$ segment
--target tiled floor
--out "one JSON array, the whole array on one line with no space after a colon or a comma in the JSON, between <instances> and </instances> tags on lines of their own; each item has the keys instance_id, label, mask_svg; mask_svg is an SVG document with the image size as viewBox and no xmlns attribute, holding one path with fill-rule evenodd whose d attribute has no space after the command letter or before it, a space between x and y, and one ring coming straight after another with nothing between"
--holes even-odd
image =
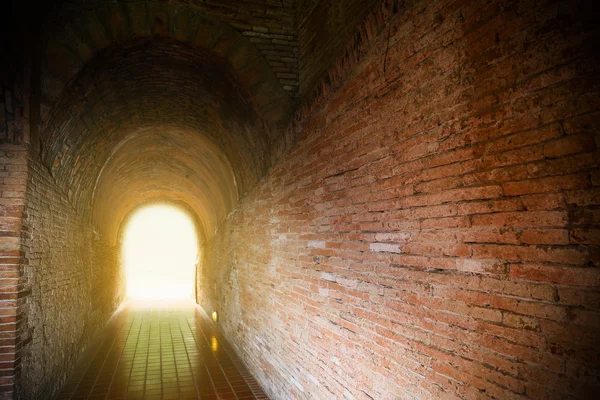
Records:
<instances>
[{"instance_id":1,"label":"tiled floor","mask_svg":"<svg viewBox=\"0 0 600 400\"><path fill-rule=\"evenodd\" d=\"M157 306L128 303L107 328L102 339L84 359L55 399L106 399L200 399L205 400L224 399L269 399L248 372L231 348L213 329L207 318L191 302Z\"/></svg>"}]
</instances>

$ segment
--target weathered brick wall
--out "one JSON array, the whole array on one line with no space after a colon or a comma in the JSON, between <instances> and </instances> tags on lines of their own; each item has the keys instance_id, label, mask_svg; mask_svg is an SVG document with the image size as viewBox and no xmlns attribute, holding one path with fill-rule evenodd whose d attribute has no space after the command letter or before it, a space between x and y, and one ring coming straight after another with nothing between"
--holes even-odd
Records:
<instances>
[{"instance_id":1,"label":"weathered brick wall","mask_svg":"<svg viewBox=\"0 0 600 400\"><path fill-rule=\"evenodd\" d=\"M407 1L384 30L372 25L360 29L384 32L361 43L370 50L351 71L339 90L307 109L315 110L296 126L303 127L298 145L278 163L230 217L204 251L199 302L208 310L220 310L220 327L273 398L323 399L470 398L593 398L598 396L600 295L598 127L599 116L598 71L592 44L597 34L584 19L590 13L581 3L505 1Z\"/></svg>"},{"instance_id":2,"label":"weathered brick wall","mask_svg":"<svg viewBox=\"0 0 600 400\"><path fill-rule=\"evenodd\" d=\"M27 119L28 111L25 107L24 101L28 97L24 97L20 85L15 85L8 81L6 85L0 83L0 111L0 143L21 143L28 138L29 132L28 130L29 126Z\"/></svg>"},{"instance_id":3,"label":"weathered brick wall","mask_svg":"<svg viewBox=\"0 0 600 400\"><path fill-rule=\"evenodd\" d=\"M87 65L74 84L63 92L63 96L45 125L41 139L43 160L75 206L83 209L93 202L93 224L107 237L114 237L122 218L136 206L148 201L174 199L186 201L202 217L206 232L210 233L235 205L239 196L251 188L267 170L272 158L272 144L281 138L281 131L277 132L277 117L270 130L265 126L264 113L253 105L248 93L228 66L205 50L168 39L155 38L108 49ZM273 92L259 94L266 102Z\"/></svg>"},{"instance_id":4,"label":"weathered brick wall","mask_svg":"<svg viewBox=\"0 0 600 400\"><path fill-rule=\"evenodd\" d=\"M110 245L104 237L100 235L96 229L93 229L92 238L92 262L91 295L90 315L99 316L101 327L105 323L108 317L112 315L124 299L126 294L125 283L124 269L121 262L121 244Z\"/></svg>"},{"instance_id":5,"label":"weathered brick wall","mask_svg":"<svg viewBox=\"0 0 600 400\"><path fill-rule=\"evenodd\" d=\"M24 231L22 221L25 205L25 191L27 179L27 150L25 146L17 145L0 144L0 399L12 399L16 368L20 356L19 347L24 333L21 313L19 309L22 304L25 291L21 279L21 264L26 262L21 247L21 237Z\"/></svg>"},{"instance_id":6,"label":"weathered brick wall","mask_svg":"<svg viewBox=\"0 0 600 400\"><path fill-rule=\"evenodd\" d=\"M294 21L294 0L249 0L211 1L199 0L191 1L177 0L125 1L89 0L84 3L78 2L58 1L44 19L42 37L46 44L42 62L42 117L51 108L52 102L91 58L109 45L141 37L164 36L205 47L214 48L215 52L226 58L230 55L236 56L234 62L239 68L245 67L251 70L266 67L278 83L287 97L295 101L299 85L298 58L298 41ZM240 41L251 43L251 48L239 48ZM282 103L286 100L272 98Z\"/></svg>"},{"instance_id":7,"label":"weathered brick wall","mask_svg":"<svg viewBox=\"0 0 600 400\"><path fill-rule=\"evenodd\" d=\"M25 284L29 293L22 309L25 325L27 342L23 350L20 366L21 374L17 389L19 398L26 399L49 398L60 386L76 364L77 360L120 303L122 296L117 248L103 244L101 238L96 238L89 223L89 216L78 214L54 181L45 167L39 161L30 161L30 175L27 185L27 204L24 222L27 231L23 245L24 255L28 261L23 267Z\"/></svg>"},{"instance_id":8,"label":"weathered brick wall","mask_svg":"<svg viewBox=\"0 0 600 400\"><path fill-rule=\"evenodd\" d=\"M301 99L306 99L334 61L340 56L346 44L356 32L356 28L369 14L379 2L379 0L297 0L296 20L299 42L299 56L300 84L299 91Z\"/></svg>"},{"instance_id":9,"label":"weathered brick wall","mask_svg":"<svg viewBox=\"0 0 600 400\"><path fill-rule=\"evenodd\" d=\"M0 15L0 26L2 26L2 40L0 40L0 146L9 143L21 143L29 139L29 82L29 57L28 50L23 44L27 35L27 30L22 28L23 24L19 24L16 17L22 9L22 5L15 0L10 0L3 3Z\"/></svg>"}]
</instances>

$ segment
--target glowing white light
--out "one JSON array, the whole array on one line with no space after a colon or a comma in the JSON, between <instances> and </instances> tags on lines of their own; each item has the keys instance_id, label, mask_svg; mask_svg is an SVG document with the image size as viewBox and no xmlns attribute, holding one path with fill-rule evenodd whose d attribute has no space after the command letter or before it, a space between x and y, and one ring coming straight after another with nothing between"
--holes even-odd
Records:
<instances>
[{"instance_id":1,"label":"glowing white light","mask_svg":"<svg viewBox=\"0 0 600 400\"><path fill-rule=\"evenodd\" d=\"M186 214L174 207L162 205L156 205L143 208L134 214L127 227L124 238L123 254L124 258L127 296L131 299L180 299L193 297L195 266L198 253L198 244L194 225Z\"/></svg>"}]
</instances>

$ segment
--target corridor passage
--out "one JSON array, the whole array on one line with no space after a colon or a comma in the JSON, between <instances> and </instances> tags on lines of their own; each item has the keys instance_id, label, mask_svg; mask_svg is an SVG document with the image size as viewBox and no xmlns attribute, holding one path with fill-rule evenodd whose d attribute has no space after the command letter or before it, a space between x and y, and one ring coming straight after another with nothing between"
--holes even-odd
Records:
<instances>
[{"instance_id":1,"label":"corridor passage","mask_svg":"<svg viewBox=\"0 0 600 400\"><path fill-rule=\"evenodd\" d=\"M206 316L192 302L179 302L165 305L143 303L127 303L107 327L101 338L88 353L55 399L150 399L240 399L269 399L230 347L214 329Z\"/></svg>"}]
</instances>

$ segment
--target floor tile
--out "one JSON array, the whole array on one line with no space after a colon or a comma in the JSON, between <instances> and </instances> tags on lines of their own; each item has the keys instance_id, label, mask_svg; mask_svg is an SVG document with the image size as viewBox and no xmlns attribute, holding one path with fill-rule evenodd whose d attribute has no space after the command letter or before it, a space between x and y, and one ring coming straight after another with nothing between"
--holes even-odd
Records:
<instances>
[{"instance_id":1,"label":"floor tile","mask_svg":"<svg viewBox=\"0 0 600 400\"><path fill-rule=\"evenodd\" d=\"M189 399L246 399L267 398L230 346L213 327L212 322L192 303L144 304L128 303L111 322L97 343L86 355L55 399L83 400L102 399L158 399L162 400Z\"/></svg>"}]
</instances>

